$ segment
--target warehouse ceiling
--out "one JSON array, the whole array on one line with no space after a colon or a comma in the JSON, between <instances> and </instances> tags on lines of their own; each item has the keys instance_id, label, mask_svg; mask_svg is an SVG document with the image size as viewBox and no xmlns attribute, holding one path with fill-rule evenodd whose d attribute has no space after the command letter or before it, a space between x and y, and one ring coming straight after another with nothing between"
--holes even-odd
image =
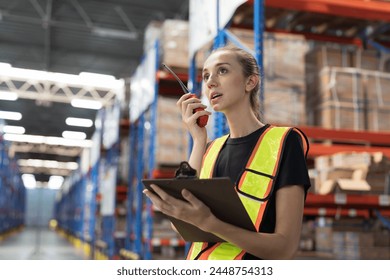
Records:
<instances>
[{"instance_id":1,"label":"warehouse ceiling","mask_svg":"<svg viewBox=\"0 0 390 280\"><path fill-rule=\"evenodd\" d=\"M138 64L143 53L143 37L146 26L153 20L161 21L170 18L188 19L188 0L62 0L0 0L0 61L9 63L16 67L76 74L83 72L89 72L113 75L118 78L130 76Z\"/></svg>"},{"instance_id":2,"label":"warehouse ceiling","mask_svg":"<svg viewBox=\"0 0 390 280\"><path fill-rule=\"evenodd\" d=\"M15 68L21 68L78 75L82 72L87 72L111 75L118 79L131 77L142 58L144 43L144 32L150 21L162 21L166 19L188 19L188 0L33 0L0 0L0 63L10 64ZM76 108L69 104L71 99L65 100L57 93L61 90L62 97L66 95L63 88L53 93L54 84L47 86L43 83L37 83L42 85L43 90L36 87L29 96L19 94L19 98L15 101L0 100L0 111L9 111L20 112L23 116L21 120L7 120L5 124L25 127L25 134L61 137L63 131L71 129L64 123L67 117L95 119L97 110ZM32 159L65 162L75 162L82 148L14 142L9 151L20 159ZM47 181L50 175L67 175L71 172L57 167L21 167L22 173L34 173L37 181ZM71 131L83 131L89 140L96 127L72 127ZM10 90L9 77L0 79L0 91ZM17 90L28 87L23 85L32 81L12 81L11 86ZM81 95L70 88L71 93ZM104 94L100 94L99 98L104 98ZM48 87L50 93L45 92Z\"/></svg>"}]
</instances>

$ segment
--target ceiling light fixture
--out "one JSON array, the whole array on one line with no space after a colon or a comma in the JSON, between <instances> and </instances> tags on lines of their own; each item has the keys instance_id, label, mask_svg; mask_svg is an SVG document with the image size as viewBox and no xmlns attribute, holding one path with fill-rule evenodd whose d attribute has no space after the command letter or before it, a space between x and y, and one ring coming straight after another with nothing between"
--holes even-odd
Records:
<instances>
[{"instance_id":1,"label":"ceiling light fixture","mask_svg":"<svg viewBox=\"0 0 390 280\"><path fill-rule=\"evenodd\" d=\"M70 139L66 139L62 137L47 137L46 140L46 144L51 145L57 145L75 147L85 147L87 148L92 147L92 141L90 140L84 140Z\"/></svg>"},{"instance_id":2,"label":"ceiling light fixture","mask_svg":"<svg viewBox=\"0 0 390 280\"><path fill-rule=\"evenodd\" d=\"M124 79L112 79L113 76L109 75L99 74L99 77L97 79L97 73L93 79L91 74L81 75L68 74L27 69L13 67L9 64L0 63L0 76L7 77L13 79L26 79L32 82L39 82L44 81L53 82L60 85L68 85L83 86L97 88L101 88L113 90L118 91L119 95L124 89L125 82Z\"/></svg>"},{"instance_id":3,"label":"ceiling light fixture","mask_svg":"<svg viewBox=\"0 0 390 280\"><path fill-rule=\"evenodd\" d=\"M93 121L91 119L79 118L68 117L65 121L67 125L71 126L86 127L92 127L93 125Z\"/></svg>"},{"instance_id":4,"label":"ceiling light fixture","mask_svg":"<svg viewBox=\"0 0 390 280\"><path fill-rule=\"evenodd\" d=\"M72 99L71 104L74 107L81 108L98 110L102 108L102 103L99 101L94 100L78 99L74 98L76 99Z\"/></svg>"},{"instance_id":5,"label":"ceiling light fixture","mask_svg":"<svg viewBox=\"0 0 390 280\"><path fill-rule=\"evenodd\" d=\"M85 80L89 80L96 81L96 79L101 80L111 81L115 81L117 79L112 75L102 74L90 72L80 72L79 75L79 77L84 79Z\"/></svg>"},{"instance_id":6,"label":"ceiling light fixture","mask_svg":"<svg viewBox=\"0 0 390 280\"><path fill-rule=\"evenodd\" d=\"M14 101L18 99L18 94L14 92L0 90L0 100Z\"/></svg>"},{"instance_id":7,"label":"ceiling light fixture","mask_svg":"<svg viewBox=\"0 0 390 280\"><path fill-rule=\"evenodd\" d=\"M5 125L3 128L3 132L5 133L20 134L24 134L25 132L25 128L21 126L17 126Z\"/></svg>"},{"instance_id":8,"label":"ceiling light fixture","mask_svg":"<svg viewBox=\"0 0 390 280\"><path fill-rule=\"evenodd\" d=\"M48 188L51 189L60 189L64 181L64 177L60 176L51 175L48 182Z\"/></svg>"},{"instance_id":9,"label":"ceiling light fixture","mask_svg":"<svg viewBox=\"0 0 390 280\"><path fill-rule=\"evenodd\" d=\"M0 69L9 69L13 66L11 64L7 63L0 62Z\"/></svg>"},{"instance_id":10,"label":"ceiling light fixture","mask_svg":"<svg viewBox=\"0 0 390 280\"><path fill-rule=\"evenodd\" d=\"M0 111L0 119L15 120L21 120L22 118L22 114L18 112L8 111Z\"/></svg>"},{"instance_id":11,"label":"ceiling light fixture","mask_svg":"<svg viewBox=\"0 0 390 280\"><path fill-rule=\"evenodd\" d=\"M72 131L63 131L62 136L66 139L71 139L82 140L86 139L86 133L82 132Z\"/></svg>"},{"instance_id":12,"label":"ceiling light fixture","mask_svg":"<svg viewBox=\"0 0 390 280\"><path fill-rule=\"evenodd\" d=\"M138 33L136 32L122 30L118 30L109 28L99 27L93 27L91 31L93 32L91 33L99 36L108 38L119 39L134 40L138 38Z\"/></svg>"},{"instance_id":13,"label":"ceiling light fixture","mask_svg":"<svg viewBox=\"0 0 390 280\"><path fill-rule=\"evenodd\" d=\"M34 175L32 174L23 174L22 176L22 180L24 184L25 187L29 189L33 189L36 188L36 180Z\"/></svg>"},{"instance_id":14,"label":"ceiling light fixture","mask_svg":"<svg viewBox=\"0 0 390 280\"><path fill-rule=\"evenodd\" d=\"M60 137L49 137L38 135L29 135L23 134L21 135L17 134L5 133L4 135L4 139L8 141L21 142L39 144L56 145L72 147L79 147L88 148L92 147L93 142L91 141L93 140L83 140L67 139Z\"/></svg>"},{"instance_id":15,"label":"ceiling light fixture","mask_svg":"<svg viewBox=\"0 0 390 280\"><path fill-rule=\"evenodd\" d=\"M38 144L43 144L45 143L45 139L44 136L36 135L29 135L21 134L23 135L17 134L6 133L5 135L4 133L4 139L8 141L23 142Z\"/></svg>"},{"instance_id":16,"label":"ceiling light fixture","mask_svg":"<svg viewBox=\"0 0 390 280\"><path fill-rule=\"evenodd\" d=\"M17 161L19 166L28 167L42 168L55 169L59 169L76 170L79 166L77 162L62 162L51 160L30 159L20 159Z\"/></svg>"}]
</instances>

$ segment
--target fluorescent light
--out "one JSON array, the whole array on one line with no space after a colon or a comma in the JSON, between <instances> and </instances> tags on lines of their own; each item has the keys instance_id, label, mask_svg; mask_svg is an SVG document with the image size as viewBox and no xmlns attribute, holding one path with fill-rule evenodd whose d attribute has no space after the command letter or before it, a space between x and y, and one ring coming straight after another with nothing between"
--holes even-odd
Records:
<instances>
[{"instance_id":1,"label":"fluorescent light","mask_svg":"<svg viewBox=\"0 0 390 280\"><path fill-rule=\"evenodd\" d=\"M72 99L71 104L73 107L89 109L93 109L98 110L102 108L102 103L99 101L94 100L76 99Z\"/></svg>"},{"instance_id":2,"label":"fluorescent light","mask_svg":"<svg viewBox=\"0 0 390 280\"><path fill-rule=\"evenodd\" d=\"M21 120L22 118L22 114L18 112L8 111L0 111L0 119L17 120Z\"/></svg>"},{"instance_id":3,"label":"fluorescent light","mask_svg":"<svg viewBox=\"0 0 390 280\"><path fill-rule=\"evenodd\" d=\"M93 121L91 119L79 118L68 117L65 122L66 122L66 124L70 126L87 127L92 127L93 125Z\"/></svg>"},{"instance_id":4,"label":"fluorescent light","mask_svg":"<svg viewBox=\"0 0 390 280\"><path fill-rule=\"evenodd\" d=\"M112 29L110 28L95 27L91 30L93 34L100 36L109 38L118 39L134 40L138 38L138 34L137 32L121 30Z\"/></svg>"},{"instance_id":5,"label":"fluorescent light","mask_svg":"<svg viewBox=\"0 0 390 280\"><path fill-rule=\"evenodd\" d=\"M8 141L21 142L39 144L56 145L74 147L81 147L88 148L92 147L93 142L90 140L83 140L67 139L60 137L49 137L38 135L28 135L24 134L22 135L6 133L4 135L4 139Z\"/></svg>"},{"instance_id":6,"label":"fluorescent light","mask_svg":"<svg viewBox=\"0 0 390 280\"><path fill-rule=\"evenodd\" d=\"M31 189L37 188L36 187L36 180L34 175L32 174L23 174L22 177L23 182L26 188Z\"/></svg>"},{"instance_id":7,"label":"fluorescent light","mask_svg":"<svg viewBox=\"0 0 390 280\"><path fill-rule=\"evenodd\" d=\"M114 76L110 75L96 73L88 72L80 72L79 75L82 78L87 80L88 79L92 79L94 80L99 79L103 79L113 81L117 80L116 79Z\"/></svg>"},{"instance_id":8,"label":"fluorescent light","mask_svg":"<svg viewBox=\"0 0 390 280\"><path fill-rule=\"evenodd\" d=\"M10 141L20 142L24 142L38 144L43 144L45 143L44 136L36 135L29 135L21 134L23 135L6 133L5 135L4 133L4 139Z\"/></svg>"},{"instance_id":9,"label":"fluorescent light","mask_svg":"<svg viewBox=\"0 0 390 280\"><path fill-rule=\"evenodd\" d=\"M82 140L86 139L86 133L82 132L70 131L63 131L62 136L67 139L73 139Z\"/></svg>"},{"instance_id":10,"label":"fluorescent light","mask_svg":"<svg viewBox=\"0 0 390 280\"><path fill-rule=\"evenodd\" d=\"M6 69L7 70L11 68L13 66L11 64L7 63L0 62L0 69Z\"/></svg>"},{"instance_id":11,"label":"fluorescent light","mask_svg":"<svg viewBox=\"0 0 390 280\"><path fill-rule=\"evenodd\" d=\"M22 159L18 160L18 166L29 167L44 168L55 169L59 169L76 170L78 167L78 163L74 162L62 162L51 160L30 159Z\"/></svg>"},{"instance_id":12,"label":"fluorescent light","mask_svg":"<svg viewBox=\"0 0 390 280\"><path fill-rule=\"evenodd\" d=\"M21 126L17 126L5 125L3 129L4 134L5 133L20 134L24 134L25 132L25 128Z\"/></svg>"},{"instance_id":13,"label":"fluorescent light","mask_svg":"<svg viewBox=\"0 0 390 280\"><path fill-rule=\"evenodd\" d=\"M45 143L49 145L57 145L75 147L92 147L92 141L90 140L83 140L71 139L67 139L60 137L46 137L46 139Z\"/></svg>"},{"instance_id":14,"label":"fluorescent light","mask_svg":"<svg viewBox=\"0 0 390 280\"><path fill-rule=\"evenodd\" d=\"M18 99L18 97L17 93L8 91L1 91L0 89L0 100L14 101Z\"/></svg>"},{"instance_id":15,"label":"fluorescent light","mask_svg":"<svg viewBox=\"0 0 390 280\"><path fill-rule=\"evenodd\" d=\"M105 89L118 91L117 94L123 94L125 81L122 79L111 79L109 75L104 75L106 76L104 79L102 74L100 78L85 78L79 75L67 74L34 70L29 69L17 68L13 67L9 64L4 63L0 63L0 75L9 78L15 78L25 80L25 79L30 80L35 82L46 81L53 82L59 85L71 85L91 87L95 89L103 88Z\"/></svg>"},{"instance_id":16,"label":"fluorescent light","mask_svg":"<svg viewBox=\"0 0 390 280\"><path fill-rule=\"evenodd\" d=\"M60 189L64 180L64 177L60 176L56 176L52 175L54 176L50 176L48 183L48 187L51 189Z\"/></svg>"}]
</instances>

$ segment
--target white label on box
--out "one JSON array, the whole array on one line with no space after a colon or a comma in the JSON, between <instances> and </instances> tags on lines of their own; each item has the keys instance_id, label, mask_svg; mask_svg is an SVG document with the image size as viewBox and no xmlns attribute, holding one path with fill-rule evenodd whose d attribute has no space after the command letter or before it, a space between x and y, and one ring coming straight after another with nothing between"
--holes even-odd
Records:
<instances>
[{"instance_id":1,"label":"white label on box","mask_svg":"<svg viewBox=\"0 0 390 280\"><path fill-rule=\"evenodd\" d=\"M318 211L318 215L321 216L325 216L327 211L326 212L326 208L319 208Z\"/></svg>"},{"instance_id":2,"label":"white label on box","mask_svg":"<svg viewBox=\"0 0 390 280\"><path fill-rule=\"evenodd\" d=\"M346 204L347 200L347 198L346 194L340 193L339 194L335 194L334 198L335 200L335 204Z\"/></svg>"},{"instance_id":3,"label":"white label on box","mask_svg":"<svg viewBox=\"0 0 390 280\"><path fill-rule=\"evenodd\" d=\"M357 216L357 212L356 209L349 209L348 212L349 217L356 217Z\"/></svg>"},{"instance_id":4,"label":"white label on box","mask_svg":"<svg viewBox=\"0 0 390 280\"><path fill-rule=\"evenodd\" d=\"M378 202L380 206L389 206L390 204L390 196L388 195L379 195Z\"/></svg>"}]
</instances>

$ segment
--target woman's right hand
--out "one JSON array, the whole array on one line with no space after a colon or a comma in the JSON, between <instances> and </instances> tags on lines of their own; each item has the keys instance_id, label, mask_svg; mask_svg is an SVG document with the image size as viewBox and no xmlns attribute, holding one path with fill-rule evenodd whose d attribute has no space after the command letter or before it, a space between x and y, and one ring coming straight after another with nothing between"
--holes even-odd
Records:
<instances>
[{"instance_id":1,"label":"woman's right hand","mask_svg":"<svg viewBox=\"0 0 390 280\"><path fill-rule=\"evenodd\" d=\"M192 137L194 141L198 139L198 140L206 142L207 140L207 133L205 127L200 127L197 123L197 119L201 116L211 115L210 111L203 110L195 112L193 111L197 108L201 108L205 109L208 106L203 105L198 98L194 97L192 93L188 93L181 96L177 102L177 106L181 109L182 119Z\"/></svg>"}]
</instances>

